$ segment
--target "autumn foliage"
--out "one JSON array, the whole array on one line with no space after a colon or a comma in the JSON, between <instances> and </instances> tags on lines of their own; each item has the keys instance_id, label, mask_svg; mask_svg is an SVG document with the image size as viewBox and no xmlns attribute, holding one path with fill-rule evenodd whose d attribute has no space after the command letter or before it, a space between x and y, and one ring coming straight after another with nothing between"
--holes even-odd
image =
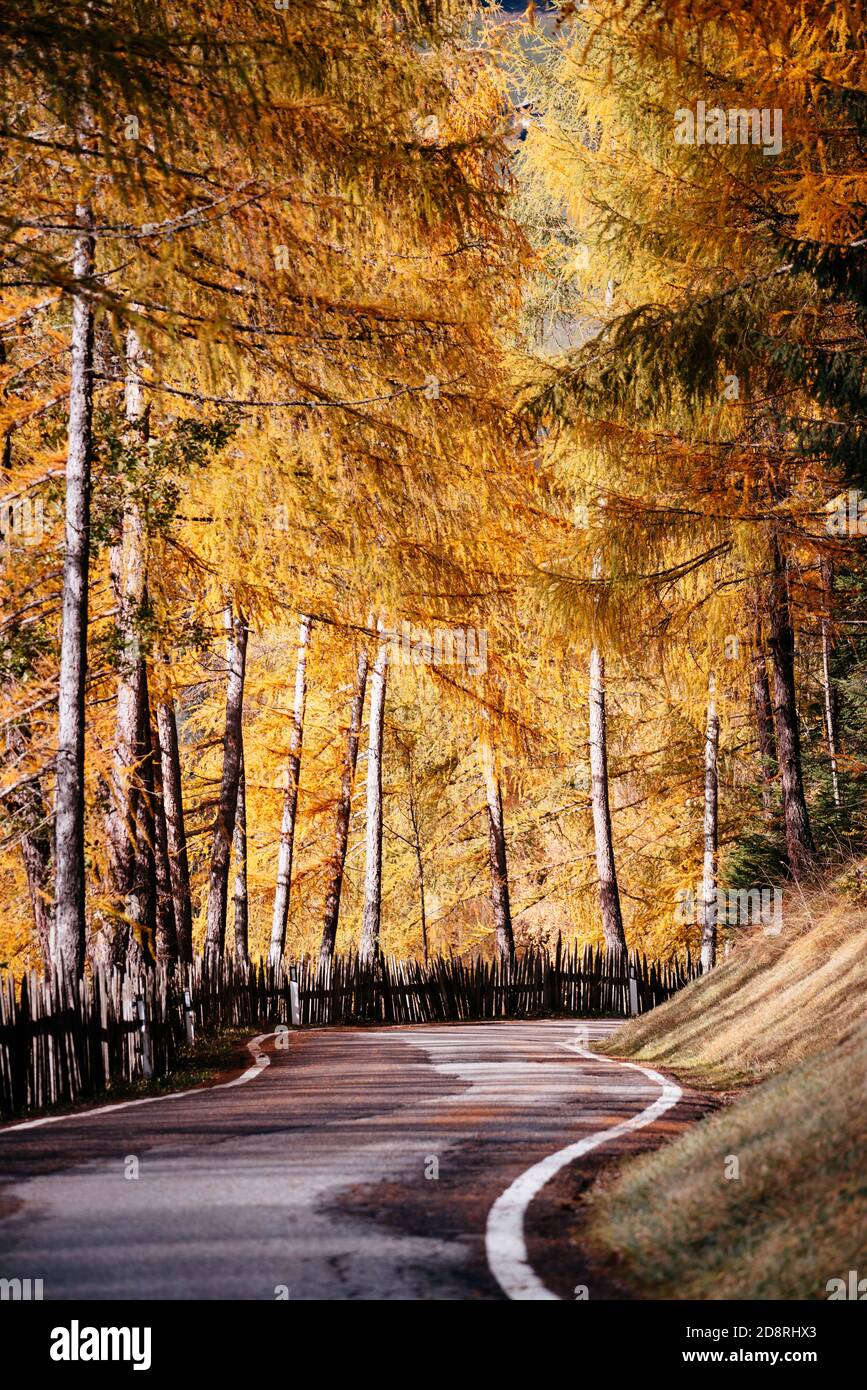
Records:
<instances>
[{"instance_id":1,"label":"autumn foliage","mask_svg":"<svg viewBox=\"0 0 867 1390\"><path fill-rule=\"evenodd\" d=\"M709 909L716 891L805 881L862 843L867 716L863 693L867 489L864 6L673 3L556 4L520 18L458 0L249 0L233 4L34 0L25 10L0 0L3 213L0 219L0 439L2 443L0 710L0 962L14 968L187 959L192 952L322 956L356 945L406 955L511 952L566 936L638 947L665 956L738 939Z\"/></svg>"}]
</instances>

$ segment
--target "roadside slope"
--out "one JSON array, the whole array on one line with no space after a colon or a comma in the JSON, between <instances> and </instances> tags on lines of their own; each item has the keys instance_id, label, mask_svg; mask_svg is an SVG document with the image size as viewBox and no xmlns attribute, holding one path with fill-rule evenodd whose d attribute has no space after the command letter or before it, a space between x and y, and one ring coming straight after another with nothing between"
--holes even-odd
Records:
<instances>
[{"instance_id":1,"label":"roadside slope","mask_svg":"<svg viewBox=\"0 0 867 1390\"><path fill-rule=\"evenodd\" d=\"M741 944L730 960L654 1013L623 1028L605 1044L605 1052L660 1066L707 1089L741 1088L726 1107L656 1153L631 1163L616 1180L588 1196L580 1238L637 1296L662 1298L825 1299L828 1281L857 1268L867 1278L867 1010L867 909L858 882L851 874L787 912L783 934L775 938L760 936Z\"/></svg>"}]
</instances>

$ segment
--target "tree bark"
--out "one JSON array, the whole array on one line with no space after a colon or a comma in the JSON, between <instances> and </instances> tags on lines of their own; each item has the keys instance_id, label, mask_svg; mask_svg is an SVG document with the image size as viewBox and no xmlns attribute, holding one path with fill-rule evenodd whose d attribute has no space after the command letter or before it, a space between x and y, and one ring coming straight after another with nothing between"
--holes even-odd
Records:
<instances>
[{"instance_id":1,"label":"tree bark","mask_svg":"<svg viewBox=\"0 0 867 1390\"><path fill-rule=\"evenodd\" d=\"M215 966L224 954L229 869L236 814L242 743L242 719L247 637L246 621L240 610L235 616L230 603L225 614L227 633L227 688L223 764L219 805L214 828L209 869L209 888L207 912L205 950L210 963Z\"/></svg>"},{"instance_id":2,"label":"tree bark","mask_svg":"<svg viewBox=\"0 0 867 1390\"><path fill-rule=\"evenodd\" d=\"M374 958L379 948L381 916L382 868L382 765L388 648L386 642L380 638L370 680L370 695L366 809L366 851L363 916L359 956L368 962Z\"/></svg>"},{"instance_id":3,"label":"tree bark","mask_svg":"<svg viewBox=\"0 0 867 1390\"><path fill-rule=\"evenodd\" d=\"M719 720L716 710L714 677L710 677L705 744L704 849L703 853L701 966L704 974L715 966L717 945L717 909L718 803L718 766Z\"/></svg>"},{"instance_id":4,"label":"tree bark","mask_svg":"<svg viewBox=\"0 0 867 1390\"><path fill-rule=\"evenodd\" d=\"M481 754L485 787L487 813L489 858L491 877L491 897L494 921L496 950L500 958L511 963L514 959L514 940L511 916L505 831L501 786L495 765L493 750L489 740L485 735L481 742Z\"/></svg>"},{"instance_id":5,"label":"tree bark","mask_svg":"<svg viewBox=\"0 0 867 1390\"><path fill-rule=\"evenodd\" d=\"M234 924L234 950L236 962L240 965L247 965L249 958L248 929L248 866L246 800L246 780L243 747L239 777L238 796L233 847L235 870L233 894Z\"/></svg>"},{"instance_id":6,"label":"tree bark","mask_svg":"<svg viewBox=\"0 0 867 1390\"><path fill-rule=\"evenodd\" d=\"M409 803L410 819L413 831L419 892L422 942L425 964L429 956L427 927L425 893L425 879L419 827L412 775L412 770L410 766L410 792Z\"/></svg>"},{"instance_id":7,"label":"tree bark","mask_svg":"<svg viewBox=\"0 0 867 1390\"><path fill-rule=\"evenodd\" d=\"M140 647L139 630L146 589L146 552L143 520L137 499L128 488L123 503L120 540L111 548L110 567L117 608L116 624L121 650L117 689L109 806L106 819L109 893L116 918L112 954L115 963L122 967L127 943L135 940L136 931L144 933L148 925L141 915L148 898L134 884L142 853L138 847L141 791L140 747L143 743L149 759L151 751L150 731L143 740L144 706L147 690L147 675ZM126 337L127 366L125 388L127 439L133 446L145 437L147 430L141 382L143 355L137 333L130 327Z\"/></svg>"},{"instance_id":8,"label":"tree bark","mask_svg":"<svg viewBox=\"0 0 867 1390\"><path fill-rule=\"evenodd\" d=\"M140 686L135 698L140 720L134 747L137 789L135 800L134 849L132 875L126 900L123 927L116 934L116 963L132 972L154 962L156 951L157 890L155 868L155 803L152 747L146 664L140 660L138 668Z\"/></svg>"},{"instance_id":9,"label":"tree bark","mask_svg":"<svg viewBox=\"0 0 867 1390\"><path fill-rule=\"evenodd\" d=\"M163 794L169 863L179 959L186 964L192 963L192 915L188 856L186 840L177 723L173 699L170 694L157 704L157 725L160 745Z\"/></svg>"},{"instance_id":10,"label":"tree bark","mask_svg":"<svg viewBox=\"0 0 867 1390\"><path fill-rule=\"evenodd\" d=\"M151 762L154 788L154 846L156 901L156 956L158 962L172 966L178 961L178 944L165 807L165 792L162 769L163 759L157 719L151 722L152 752Z\"/></svg>"},{"instance_id":11,"label":"tree bark","mask_svg":"<svg viewBox=\"0 0 867 1390\"><path fill-rule=\"evenodd\" d=\"M65 542L62 591L62 625L58 703L58 738L55 803L55 908L51 931L50 953L54 967L76 978L83 972L86 940L84 768L90 518L90 481L92 448L94 319L91 303L81 287L94 273L94 239L90 230L93 222L90 205L80 203L76 208L76 222L82 229L73 246L73 274L77 288L73 295L71 361L65 507Z\"/></svg>"},{"instance_id":12,"label":"tree bark","mask_svg":"<svg viewBox=\"0 0 867 1390\"><path fill-rule=\"evenodd\" d=\"M773 579L769 595L769 645L773 675L774 712L781 783L786 846L791 871L796 880L806 876L815 864L815 850L804 791L794 665L794 632L791 623L787 581L787 566L777 540L773 538Z\"/></svg>"},{"instance_id":13,"label":"tree bark","mask_svg":"<svg viewBox=\"0 0 867 1390\"><path fill-rule=\"evenodd\" d=\"M835 704L831 673L831 657L832 647L828 614L823 614L821 622L823 685L823 705L826 736L828 745L834 804L839 808L841 804L838 771L836 734L834 712ZM833 572L829 562L823 562L821 568L823 586L827 595L829 610L833 595Z\"/></svg>"},{"instance_id":14,"label":"tree bark","mask_svg":"<svg viewBox=\"0 0 867 1390\"><path fill-rule=\"evenodd\" d=\"M607 748L607 728L604 660L599 650L594 646L591 651L589 693L589 743L591 782L591 799L600 905L605 942L607 950L626 951L626 941L622 918L615 862L609 795Z\"/></svg>"},{"instance_id":15,"label":"tree bark","mask_svg":"<svg viewBox=\"0 0 867 1390\"><path fill-rule=\"evenodd\" d=\"M268 963L275 967L283 960L291 884L291 876L303 737L303 729L306 698L306 663L311 621L308 615L303 615L300 622L296 666L294 700L289 752L286 774L276 885Z\"/></svg>"},{"instance_id":16,"label":"tree bark","mask_svg":"<svg viewBox=\"0 0 867 1390\"><path fill-rule=\"evenodd\" d=\"M35 774L6 795L5 804L20 843L35 926L46 976L50 978L52 969L51 952L51 931L53 904L51 893L52 861L52 834L50 809L44 797L40 776ZM28 756L31 738L27 720L10 726L8 735L9 751L16 764L22 764Z\"/></svg>"},{"instance_id":17,"label":"tree bark","mask_svg":"<svg viewBox=\"0 0 867 1390\"><path fill-rule=\"evenodd\" d=\"M755 632L753 666L753 706L761 768L761 795L763 814L769 820L773 811L773 784L776 773L776 764L774 730L774 721L763 642L761 619L756 622Z\"/></svg>"},{"instance_id":18,"label":"tree bark","mask_svg":"<svg viewBox=\"0 0 867 1390\"><path fill-rule=\"evenodd\" d=\"M369 661L366 646L361 646L359 654L341 775L341 783L335 825L333 854L330 863L330 878L326 899L320 955L320 967L327 965L333 957L337 933L342 886L349 834L352 798L365 696Z\"/></svg>"}]
</instances>

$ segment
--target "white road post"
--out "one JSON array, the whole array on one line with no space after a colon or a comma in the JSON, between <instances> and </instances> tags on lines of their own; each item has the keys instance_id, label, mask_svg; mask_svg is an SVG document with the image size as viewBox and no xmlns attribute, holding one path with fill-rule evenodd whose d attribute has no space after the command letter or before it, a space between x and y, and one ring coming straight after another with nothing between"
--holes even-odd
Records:
<instances>
[{"instance_id":1,"label":"white road post","mask_svg":"<svg viewBox=\"0 0 867 1390\"><path fill-rule=\"evenodd\" d=\"M188 1046L192 1047L195 1042L195 1024L194 1013L191 1001L191 994L189 988L184 988L184 1010L186 1041Z\"/></svg>"},{"instance_id":2,"label":"white road post","mask_svg":"<svg viewBox=\"0 0 867 1390\"><path fill-rule=\"evenodd\" d=\"M637 979L634 972L630 972L629 979L629 987L630 1011L632 1016L637 1016L639 1013L639 1005Z\"/></svg>"},{"instance_id":3,"label":"white road post","mask_svg":"<svg viewBox=\"0 0 867 1390\"><path fill-rule=\"evenodd\" d=\"M289 972L290 976L289 986L290 1000L290 1017L292 1025L297 1027L301 1025L301 1017L300 996L297 973L297 965L292 965Z\"/></svg>"},{"instance_id":4,"label":"white road post","mask_svg":"<svg viewBox=\"0 0 867 1390\"><path fill-rule=\"evenodd\" d=\"M151 1078L153 1074L153 1064L151 1048L151 1041L147 1022L144 995L138 995L136 999L136 1009L139 1025L142 1065L142 1071L145 1078Z\"/></svg>"}]
</instances>

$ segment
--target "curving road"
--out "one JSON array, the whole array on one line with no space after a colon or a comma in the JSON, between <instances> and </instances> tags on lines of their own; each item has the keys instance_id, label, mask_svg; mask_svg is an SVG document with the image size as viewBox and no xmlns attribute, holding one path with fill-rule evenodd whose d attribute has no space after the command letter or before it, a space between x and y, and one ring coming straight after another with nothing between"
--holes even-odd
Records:
<instances>
[{"instance_id":1,"label":"curving road","mask_svg":"<svg viewBox=\"0 0 867 1390\"><path fill-rule=\"evenodd\" d=\"M607 1296L587 1272L574 1233L574 1200L601 1162L655 1142L689 1122L700 1106L659 1075L582 1052L616 1024L570 1020L370 1029L308 1030L268 1039L240 1083L0 1131L0 1278L42 1278L46 1299L421 1299L574 1298L576 1287L589 1284L589 1297Z\"/></svg>"}]
</instances>

